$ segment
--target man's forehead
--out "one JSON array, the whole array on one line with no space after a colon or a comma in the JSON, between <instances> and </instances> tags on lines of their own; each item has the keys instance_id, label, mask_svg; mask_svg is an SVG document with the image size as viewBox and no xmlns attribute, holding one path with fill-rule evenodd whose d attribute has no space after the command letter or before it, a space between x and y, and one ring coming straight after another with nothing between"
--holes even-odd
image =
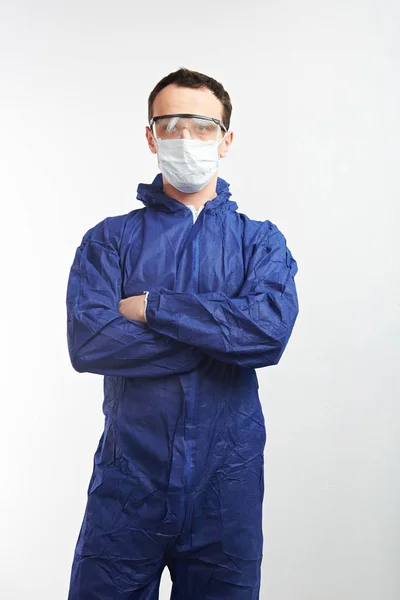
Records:
<instances>
[{"instance_id":1,"label":"man's forehead","mask_svg":"<svg viewBox=\"0 0 400 600\"><path fill-rule=\"evenodd\" d=\"M178 113L199 114L222 119L223 108L222 104L208 88L197 88L195 89L177 86L172 84L167 86L159 92L154 101L153 108L153 116L157 116L165 114L174 114Z\"/></svg>"}]
</instances>

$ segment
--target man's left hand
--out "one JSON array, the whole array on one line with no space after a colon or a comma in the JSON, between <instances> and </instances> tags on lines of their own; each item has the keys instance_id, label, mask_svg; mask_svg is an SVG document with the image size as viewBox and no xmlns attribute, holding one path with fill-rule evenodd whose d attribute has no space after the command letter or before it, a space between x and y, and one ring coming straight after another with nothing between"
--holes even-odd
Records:
<instances>
[{"instance_id":1,"label":"man's left hand","mask_svg":"<svg viewBox=\"0 0 400 600\"><path fill-rule=\"evenodd\" d=\"M144 318L144 304L145 294L140 294L142 295L132 296L127 298L119 301L118 311L124 316L129 319L138 321L142 322L146 322Z\"/></svg>"}]
</instances>

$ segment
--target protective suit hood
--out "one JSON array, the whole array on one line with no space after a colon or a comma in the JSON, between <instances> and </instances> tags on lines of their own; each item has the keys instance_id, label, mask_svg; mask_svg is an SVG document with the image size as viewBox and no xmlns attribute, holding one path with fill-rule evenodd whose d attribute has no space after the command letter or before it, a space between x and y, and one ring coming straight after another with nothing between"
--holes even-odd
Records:
<instances>
[{"instance_id":1,"label":"protective suit hood","mask_svg":"<svg viewBox=\"0 0 400 600\"><path fill-rule=\"evenodd\" d=\"M137 199L141 201L147 207L158 208L164 206L172 212L183 210L187 207L181 202L168 196L163 190L163 185L162 174L158 173L151 184L139 183L137 190ZM215 212L235 211L239 208L236 202L229 200L232 194L229 189L230 184L218 176L216 190L217 196L213 199L206 202L204 209L211 214Z\"/></svg>"}]
</instances>

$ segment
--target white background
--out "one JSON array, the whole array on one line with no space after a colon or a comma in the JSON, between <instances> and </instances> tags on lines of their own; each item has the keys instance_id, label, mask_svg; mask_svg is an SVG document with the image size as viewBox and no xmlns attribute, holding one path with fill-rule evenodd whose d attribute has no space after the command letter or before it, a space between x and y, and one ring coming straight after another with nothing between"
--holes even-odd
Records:
<instances>
[{"instance_id":1,"label":"white background","mask_svg":"<svg viewBox=\"0 0 400 600\"><path fill-rule=\"evenodd\" d=\"M159 170L144 138L148 94L162 77L182 66L203 72L221 81L232 97L235 138L228 158L222 161L220 175L231 183L232 198L250 218L275 222L284 234L300 268L296 279L301 311L291 340L279 366L257 371L268 435L265 458L264 548L261 599L280 600L396 600L400 597L399 458L400 409L399 352L399 266L400 6L397 0L363 0L167 3L91 0L18 2L2 0L0 7L1 110L0 115L1 269L1 392L0 597L5 600L66 600L73 553L83 514L93 457L103 426L101 376L75 373L67 354L65 294L69 269L83 234L99 220L143 206L136 199L137 184L151 181ZM170 578L164 570L160 598L169 598Z\"/></svg>"}]
</instances>

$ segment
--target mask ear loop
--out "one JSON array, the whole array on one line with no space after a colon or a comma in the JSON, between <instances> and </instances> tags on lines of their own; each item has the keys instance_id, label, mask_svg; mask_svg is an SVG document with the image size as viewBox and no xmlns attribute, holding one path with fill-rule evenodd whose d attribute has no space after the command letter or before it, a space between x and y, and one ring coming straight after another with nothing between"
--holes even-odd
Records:
<instances>
[{"instance_id":1,"label":"mask ear loop","mask_svg":"<svg viewBox=\"0 0 400 600\"><path fill-rule=\"evenodd\" d=\"M218 141L217 147L222 143L228 134L229 133L229 129L224 135L219 142Z\"/></svg>"},{"instance_id":2,"label":"mask ear loop","mask_svg":"<svg viewBox=\"0 0 400 600\"><path fill-rule=\"evenodd\" d=\"M218 160L219 161L221 157L219 155L218 149L219 145L223 142L227 135L228 135L229 131L227 131L220 141L217 143L216 148L217 152Z\"/></svg>"},{"instance_id":3,"label":"mask ear loop","mask_svg":"<svg viewBox=\"0 0 400 600\"><path fill-rule=\"evenodd\" d=\"M218 146L222 143L229 132L226 132L222 139L218 142L217 146Z\"/></svg>"}]
</instances>

